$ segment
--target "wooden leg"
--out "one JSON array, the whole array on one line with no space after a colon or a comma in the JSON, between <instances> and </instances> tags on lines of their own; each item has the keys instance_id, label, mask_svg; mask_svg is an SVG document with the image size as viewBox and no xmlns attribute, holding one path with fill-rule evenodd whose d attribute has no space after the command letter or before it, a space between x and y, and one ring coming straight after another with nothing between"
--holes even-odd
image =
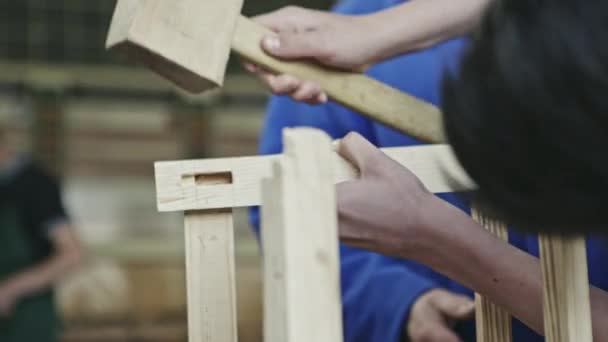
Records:
<instances>
[{"instance_id":1,"label":"wooden leg","mask_svg":"<svg viewBox=\"0 0 608 342\"><path fill-rule=\"evenodd\" d=\"M262 227L261 232L263 251L263 266L264 278L263 299L264 303L263 308L264 342L288 342L287 331L286 269L286 239L282 211L282 190L281 186L282 180L278 177L262 180L262 200L261 217Z\"/></svg>"},{"instance_id":2,"label":"wooden leg","mask_svg":"<svg viewBox=\"0 0 608 342\"><path fill-rule=\"evenodd\" d=\"M512 334L511 317L509 313L486 298L478 294L475 295L476 323L477 342L508 342L512 341ZM508 230L505 224L497 220L486 218L474 205L472 211L472 215L475 220L489 231L497 236L504 241L508 241Z\"/></svg>"},{"instance_id":3,"label":"wooden leg","mask_svg":"<svg viewBox=\"0 0 608 342\"><path fill-rule=\"evenodd\" d=\"M266 342L331 342L342 341L342 319L339 274L339 262L336 199L333 177L331 142L328 136L317 130L305 129L285 130L284 140L285 149L284 156L274 168L276 179L264 182L263 195L262 233L264 242L265 286L265 322Z\"/></svg>"},{"instance_id":4,"label":"wooden leg","mask_svg":"<svg viewBox=\"0 0 608 342\"><path fill-rule=\"evenodd\" d=\"M541 235L539 239L543 282L544 321L546 341L551 342L566 342L570 341L585 342L593 342L592 334L591 315L589 297L589 285L587 267L585 238L579 237L568 237L557 235Z\"/></svg>"},{"instance_id":5,"label":"wooden leg","mask_svg":"<svg viewBox=\"0 0 608 342\"><path fill-rule=\"evenodd\" d=\"M187 280L188 310L188 328L189 342L237 342L237 331L234 256L234 234L232 210L214 211L189 211L185 213L186 272Z\"/></svg>"}]
</instances>

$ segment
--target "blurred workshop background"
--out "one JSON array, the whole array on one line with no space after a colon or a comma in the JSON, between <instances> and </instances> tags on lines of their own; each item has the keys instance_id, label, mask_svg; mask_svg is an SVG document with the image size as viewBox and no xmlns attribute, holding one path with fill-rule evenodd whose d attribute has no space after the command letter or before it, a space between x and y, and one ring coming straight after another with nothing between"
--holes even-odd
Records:
<instances>
[{"instance_id":1,"label":"blurred workshop background","mask_svg":"<svg viewBox=\"0 0 608 342\"><path fill-rule=\"evenodd\" d=\"M59 285L59 305L66 324L62 341L186 341L186 304L182 220L179 214L160 214L156 211L153 172L153 161L255 154L268 92L254 78L244 73L236 61L231 63L225 87L220 91L200 96L190 96L179 92L166 82L145 69L133 65L104 49L105 38L115 2L111 0L0 0L0 124L21 149L41 161L59 177L63 186L63 197L78 233L86 248L86 259L82 268ZM237 212L237 268L240 342L261 341L261 284L259 250L255 239L249 228L245 210ZM297 3L308 7L327 8L332 0L246 0L244 12L250 15Z\"/></svg>"}]
</instances>

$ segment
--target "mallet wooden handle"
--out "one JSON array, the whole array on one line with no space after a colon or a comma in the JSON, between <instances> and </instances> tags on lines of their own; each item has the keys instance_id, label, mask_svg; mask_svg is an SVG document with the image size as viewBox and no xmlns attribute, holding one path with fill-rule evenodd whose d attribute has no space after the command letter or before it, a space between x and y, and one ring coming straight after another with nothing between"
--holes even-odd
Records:
<instances>
[{"instance_id":1,"label":"mallet wooden handle","mask_svg":"<svg viewBox=\"0 0 608 342\"><path fill-rule=\"evenodd\" d=\"M430 142L444 142L440 111L433 105L422 101L375 80L361 74L328 69L311 63L286 61L282 61L270 56L263 51L260 45L262 38L271 31L259 24L247 18L241 16L237 23L232 46L233 50L245 58L274 72L289 74L304 79L318 83L330 98L381 123L425 141Z\"/></svg>"}]
</instances>

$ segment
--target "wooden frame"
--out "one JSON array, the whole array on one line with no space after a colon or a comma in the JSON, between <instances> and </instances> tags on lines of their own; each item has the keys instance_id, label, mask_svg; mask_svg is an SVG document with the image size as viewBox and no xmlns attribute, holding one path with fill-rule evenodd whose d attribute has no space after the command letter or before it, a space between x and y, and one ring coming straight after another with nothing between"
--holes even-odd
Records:
<instances>
[{"instance_id":1,"label":"wooden frame","mask_svg":"<svg viewBox=\"0 0 608 342\"><path fill-rule=\"evenodd\" d=\"M337 282L335 220L335 200L328 189L332 183L353 179L358 175L345 161L329 152L328 138L322 133L309 129L287 131L286 139L291 141L284 155L164 162L155 163L158 207L160 211L184 211L187 253L189 336L190 342L236 342L236 303L234 291L234 248L232 218L232 208L264 204L263 212L265 281L265 315L273 320L266 320L265 335L266 341L339 341L340 319L334 315L339 293L334 289ZM545 329L548 342L592 342L590 306L584 239L559 236L541 236L540 243L544 290ZM391 157L417 175L429 190L436 193L474 190L474 184L460 167L447 144L427 146L382 149ZM507 341L511 339L509 315L479 296L477 301L478 341ZM304 221L313 219L303 215L293 206L303 204L294 193L295 189L320 212L327 213L309 223L329 228L326 234L310 232L311 241L325 241L319 257L326 263L325 269L310 261L314 243L300 245L291 241L297 240L293 234ZM305 301L298 301L298 288L288 285L304 278L326 283L333 293L324 293L317 289L321 298L326 298L328 305L322 312L323 322L305 320L299 325L291 321L305 312L310 314L311 306ZM487 218L474 210L474 218L489 230L506 239L505 225ZM323 327L323 335L313 335L304 326ZM296 252L309 257L299 260L288 257L294 247ZM288 272L298 268L305 270L301 272ZM310 190L301 184L313 185Z\"/></svg>"}]
</instances>

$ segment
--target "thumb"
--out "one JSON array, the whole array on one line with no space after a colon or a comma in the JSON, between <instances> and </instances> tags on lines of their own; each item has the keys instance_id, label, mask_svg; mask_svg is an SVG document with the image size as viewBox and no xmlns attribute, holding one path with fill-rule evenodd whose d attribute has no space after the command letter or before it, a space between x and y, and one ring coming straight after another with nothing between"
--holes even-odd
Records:
<instances>
[{"instance_id":1,"label":"thumb","mask_svg":"<svg viewBox=\"0 0 608 342\"><path fill-rule=\"evenodd\" d=\"M294 32L285 31L270 35L265 36L262 42L262 48L269 54L276 57L284 59L296 59L303 58L322 59L324 54L321 48L320 39L319 35L316 31Z\"/></svg>"},{"instance_id":2,"label":"thumb","mask_svg":"<svg viewBox=\"0 0 608 342\"><path fill-rule=\"evenodd\" d=\"M437 309L441 312L448 318L459 320L462 320L470 318L473 316L475 308L474 301L469 298L465 296L453 294L446 291L439 296L437 296L433 299L433 303Z\"/></svg>"},{"instance_id":3,"label":"thumb","mask_svg":"<svg viewBox=\"0 0 608 342\"><path fill-rule=\"evenodd\" d=\"M362 175L373 165L373 161L375 158L381 151L358 133L352 132L339 141L337 148L338 154L353 165Z\"/></svg>"}]
</instances>

